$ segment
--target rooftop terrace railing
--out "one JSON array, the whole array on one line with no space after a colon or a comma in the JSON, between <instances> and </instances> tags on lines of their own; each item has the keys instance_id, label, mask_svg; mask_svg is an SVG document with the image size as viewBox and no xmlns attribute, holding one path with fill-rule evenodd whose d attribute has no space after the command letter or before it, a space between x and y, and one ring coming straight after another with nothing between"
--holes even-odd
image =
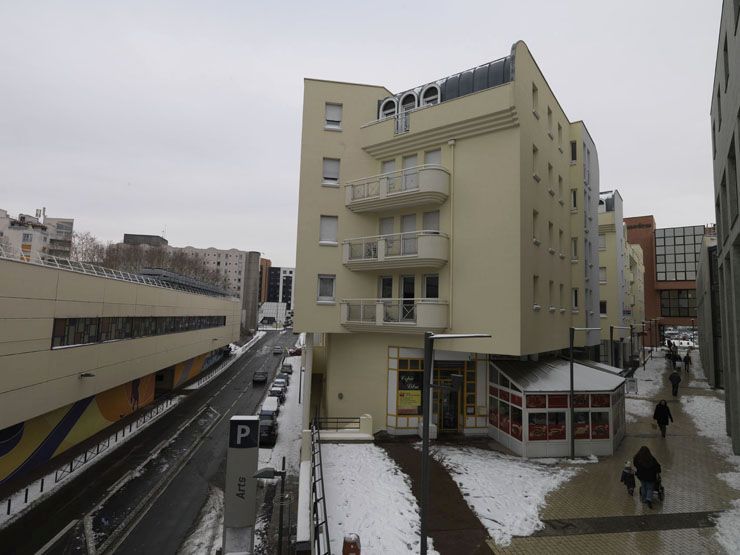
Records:
<instances>
[{"instance_id":1,"label":"rooftop terrace railing","mask_svg":"<svg viewBox=\"0 0 740 555\"><path fill-rule=\"evenodd\" d=\"M0 260L7 260L84 274L92 276L157 287L194 294L216 297L224 297L224 295L185 285L169 283L160 279L108 268L94 264L73 260L44 253L33 253L19 249L0 245Z\"/></svg>"}]
</instances>

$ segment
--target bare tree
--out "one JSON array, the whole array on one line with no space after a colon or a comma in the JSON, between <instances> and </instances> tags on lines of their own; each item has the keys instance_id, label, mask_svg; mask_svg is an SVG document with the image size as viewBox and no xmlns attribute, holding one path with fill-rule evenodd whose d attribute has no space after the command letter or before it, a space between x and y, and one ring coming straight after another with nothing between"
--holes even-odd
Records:
<instances>
[{"instance_id":1,"label":"bare tree","mask_svg":"<svg viewBox=\"0 0 740 555\"><path fill-rule=\"evenodd\" d=\"M101 264L105 258L106 246L89 232L80 232L73 232L70 259L75 261Z\"/></svg>"}]
</instances>

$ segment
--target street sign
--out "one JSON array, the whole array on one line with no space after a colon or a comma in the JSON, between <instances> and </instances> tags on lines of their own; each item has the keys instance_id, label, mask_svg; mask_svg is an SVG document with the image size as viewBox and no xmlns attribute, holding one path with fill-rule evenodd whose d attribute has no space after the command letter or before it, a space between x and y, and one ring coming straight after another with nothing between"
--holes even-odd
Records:
<instances>
[{"instance_id":1,"label":"street sign","mask_svg":"<svg viewBox=\"0 0 740 555\"><path fill-rule=\"evenodd\" d=\"M223 553L253 552L253 534L256 516L256 480L253 476L257 470L259 445L259 416L235 416L230 419L226 474L226 482L224 492L224 518Z\"/></svg>"}]
</instances>

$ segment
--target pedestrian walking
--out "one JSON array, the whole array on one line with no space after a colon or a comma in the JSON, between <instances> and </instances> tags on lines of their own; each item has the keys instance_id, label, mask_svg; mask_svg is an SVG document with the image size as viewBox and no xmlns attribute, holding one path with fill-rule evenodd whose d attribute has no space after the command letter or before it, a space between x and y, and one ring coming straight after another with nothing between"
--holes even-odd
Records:
<instances>
[{"instance_id":1,"label":"pedestrian walking","mask_svg":"<svg viewBox=\"0 0 740 555\"><path fill-rule=\"evenodd\" d=\"M689 348L686 354L683 359L684 367L687 373L688 373L692 362L691 355L690 357L691 348Z\"/></svg>"},{"instance_id":2,"label":"pedestrian walking","mask_svg":"<svg viewBox=\"0 0 740 555\"><path fill-rule=\"evenodd\" d=\"M630 496L633 496L636 483L634 470L631 462L627 460L624 468L621 475L620 482L624 483Z\"/></svg>"},{"instance_id":3,"label":"pedestrian walking","mask_svg":"<svg viewBox=\"0 0 740 555\"><path fill-rule=\"evenodd\" d=\"M633 463L636 470L635 473L640 482L640 491L641 501L652 508L652 503L653 493L658 476L661 471L661 466L652 454L647 446L642 446L633 458Z\"/></svg>"},{"instance_id":4,"label":"pedestrian walking","mask_svg":"<svg viewBox=\"0 0 740 555\"><path fill-rule=\"evenodd\" d=\"M666 436L666 429L669 422L673 422L672 414L671 413L666 400L661 400L656 406L654 411L654 415L653 417L656 421L659 428L664 439Z\"/></svg>"},{"instance_id":5,"label":"pedestrian walking","mask_svg":"<svg viewBox=\"0 0 740 555\"><path fill-rule=\"evenodd\" d=\"M681 381L681 377L678 371L675 368L669 376L669 380L672 385L672 393L673 397L677 397L678 393L678 388Z\"/></svg>"}]
</instances>

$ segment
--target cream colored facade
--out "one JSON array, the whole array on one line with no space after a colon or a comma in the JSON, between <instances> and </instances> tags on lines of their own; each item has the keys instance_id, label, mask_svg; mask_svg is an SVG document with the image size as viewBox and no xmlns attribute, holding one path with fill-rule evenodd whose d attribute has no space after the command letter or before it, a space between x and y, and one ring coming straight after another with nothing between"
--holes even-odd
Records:
<instances>
[{"instance_id":1,"label":"cream colored facade","mask_svg":"<svg viewBox=\"0 0 740 555\"><path fill-rule=\"evenodd\" d=\"M159 287L99 277L22 262L2 259L0 263L0 408L0 430L88 397L229 344L239 338L240 304L237 299L200 295ZM92 318L118 316L226 316L226 326L149 337L58 348L52 348L52 328L56 318ZM94 375L81 379L82 372Z\"/></svg>"},{"instance_id":2,"label":"cream colored facade","mask_svg":"<svg viewBox=\"0 0 740 555\"><path fill-rule=\"evenodd\" d=\"M631 323L642 332L642 324L645 320L644 267L642 246L636 244L626 243L626 244L627 254L625 258L625 278L627 287L626 304L630 312L627 323Z\"/></svg>"},{"instance_id":3,"label":"cream colored facade","mask_svg":"<svg viewBox=\"0 0 740 555\"><path fill-rule=\"evenodd\" d=\"M395 96L384 87L307 79L305 83L295 291L295 329L320 335L322 365L307 361L307 371L321 376L321 414L338 417L372 413L375 430L386 429L395 433L416 433L416 417L404 415L401 405L408 402L397 388L399 364L417 364L425 330L492 334L492 339L439 341L437 347L449 366L463 368L467 376L456 429L464 433L486 433L488 355L537 356L567 348L569 326L592 327L598 323L597 248L598 156L584 123L569 121L524 43L518 41L507 58L489 64L490 73L504 71L496 85L475 89L473 71L460 74L459 96L446 98L447 89L437 91L437 102L424 103L434 97L435 82ZM599 332L576 335L576 345L596 347ZM396 111L385 118L382 110L397 101Z\"/></svg>"},{"instance_id":4,"label":"cream colored facade","mask_svg":"<svg viewBox=\"0 0 740 555\"><path fill-rule=\"evenodd\" d=\"M627 242L622 215L623 215L621 195L616 191L601 192L599 203L599 277L601 333L602 345L602 360L607 360L608 354L608 342L612 326L614 340L618 341L623 337L625 342L629 342L629 331L619 329L629 324L626 306L627 285L625 279L626 249Z\"/></svg>"}]
</instances>

